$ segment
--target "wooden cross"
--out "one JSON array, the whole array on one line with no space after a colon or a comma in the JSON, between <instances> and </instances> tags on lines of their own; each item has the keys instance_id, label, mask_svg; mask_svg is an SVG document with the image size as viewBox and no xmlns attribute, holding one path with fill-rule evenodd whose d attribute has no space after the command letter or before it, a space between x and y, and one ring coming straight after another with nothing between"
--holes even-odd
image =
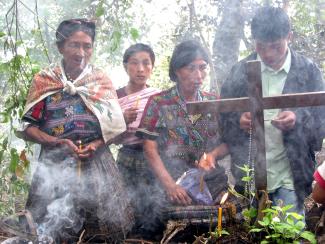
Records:
<instances>
[{"instance_id":1,"label":"wooden cross","mask_svg":"<svg viewBox=\"0 0 325 244\"><path fill-rule=\"evenodd\" d=\"M233 111L238 112L245 112L250 111L252 115L252 121L254 138L256 138L257 156L254 166L255 174L255 186L258 191L262 190L266 191L267 187L266 155L265 148L264 121L264 109L304 107L325 105L325 92L316 92L292 94L281 95L279 96L263 97L262 93L261 68L260 61L250 61L246 63L246 70L248 78L248 91L249 97L229 99L215 100L200 102L193 102L187 103L187 109L190 114L201 114L225 112L229 112Z\"/></svg>"}]
</instances>

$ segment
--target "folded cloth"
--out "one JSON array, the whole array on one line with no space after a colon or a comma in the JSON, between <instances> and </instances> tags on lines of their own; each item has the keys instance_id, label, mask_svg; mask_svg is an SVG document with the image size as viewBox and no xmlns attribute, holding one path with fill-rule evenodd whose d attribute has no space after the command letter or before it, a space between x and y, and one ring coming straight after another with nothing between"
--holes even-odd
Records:
<instances>
[{"instance_id":1,"label":"folded cloth","mask_svg":"<svg viewBox=\"0 0 325 244\"><path fill-rule=\"evenodd\" d=\"M196 168L191 168L191 169L185 172L184 173L175 183L179 185L185 189L192 199L196 204L208 205L212 205L213 201L212 196L204 179L204 174L205 174L203 170Z\"/></svg>"}]
</instances>

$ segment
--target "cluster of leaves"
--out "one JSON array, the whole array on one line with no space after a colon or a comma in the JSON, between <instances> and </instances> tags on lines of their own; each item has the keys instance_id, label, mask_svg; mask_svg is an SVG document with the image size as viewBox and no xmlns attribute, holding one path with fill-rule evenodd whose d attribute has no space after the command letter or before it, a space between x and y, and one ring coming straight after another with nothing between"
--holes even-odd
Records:
<instances>
[{"instance_id":1,"label":"cluster of leaves","mask_svg":"<svg viewBox=\"0 0 325 244\"><path fill-rule=\"evenodd\" d=\"M249 199L249 207L242 212L246 220L244 225L253 235L259 232L258 239L262 244L271 243L285 244L286 243L294 243L298 244L303 239L307 240L312 244L316 243L315 234L305 230L305 226L304 217L297 213L288 211L294 206L291 205L282 206L281 202L276 206L266 207L263 211L262 209L263 216L262 220L258 220L258 211L253 205L253 200L256 194L249 188L253 180L251 175L252 169L247 164L242 167L238 167L243 171L245 175L242 180L247 185L246 190L248 191L243 194Z\"/></svg>"},{"instance_id":2,"label":"cluster of leaves","mask_svg":"<svg viewBox=\"0 0 325 244\"><path fill-rule=\"evenodd\" d=\"M0 189L1 193L0 198L0 215L5 215L14 213L16 209L16 203L23 201L27 191L28 186L24 178L24 172L29 169L29 162L26 156L24 146L20 151L15 143L17 140L14 135L16 128L16 124L22 113L25 101L28 85L28 83L33 75L38 70L36 65L31 64L29 57L17 54L15 54L8 61L1 60L0 67L1 78L6 80L6 84L3 88L3 92L4 96L0 96L3 103L0 115L1 117L1 128L3 128L2 132L0 135ZM20 201L16 198L23 197Z\"/></svg>"},{"instance_id":3,"label":"cluster of leaves","mask_svg":"<svg viewBox=\"0 0 325 244\"><path fill-rule=\"evenodd\" d=\"M273 206L264 210L263 209L264 216L262 220L259 220L257 226L251 226L250 231L252 233L261 233L262 235L261 244L274 243L282 244L289 243L299 244L301 240L305 239L306 240L313 244L316 244L315 234L305 230L304 217L294 212L288 212L294 206L290 205L280 207L282 206ZM250 219L256 217L256 211L251 210L244 212L245 216Z\"/></svg>"}]
</instances>

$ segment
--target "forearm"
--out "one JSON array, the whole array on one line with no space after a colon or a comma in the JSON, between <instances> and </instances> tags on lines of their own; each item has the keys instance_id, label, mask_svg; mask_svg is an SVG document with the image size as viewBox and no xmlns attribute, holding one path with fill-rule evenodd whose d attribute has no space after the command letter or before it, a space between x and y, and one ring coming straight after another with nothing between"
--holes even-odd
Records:
<instances>
[{"instance_id":1,"label":"forearm","mask_svg":"<svg viewBox=\"0 0 325 244\"><path fill-rule=\"evenodd\" d=\"M144 148L144 152L147 159L150 167L158 179L162 184L165 188L167 188L175 183L174 179L171 177L159 155L158 150L157 144L155 141L149 140L144 140L144 145L143 143Z\"/></svg>"},{"instance_id":2,"label":"forearm","mask_svg":"<svg viewBox=\"0 0 325 244\"><path fill-rule=\"evenodd\" d=\"M224 157L228 154L229 154L229 150L227 144L225 143L223 143L218 146L212 151L211 150L211 154L215 157L214 158L218 159L222 159Z\"/></svg>"},{"instance_id":3,"label":"forearm","mask_svg":"<svg viewBox=\"0 0 325 244\"><path fill-rule=\"evenodd\" d=\"M56 146L58 143L58 138L53 136L51 136L46 133L42 131L38 128L34 126L30 126L25 129L24 133L27 140L38 143L39 144L47 146Z\"/></svg>"}]
</instances>

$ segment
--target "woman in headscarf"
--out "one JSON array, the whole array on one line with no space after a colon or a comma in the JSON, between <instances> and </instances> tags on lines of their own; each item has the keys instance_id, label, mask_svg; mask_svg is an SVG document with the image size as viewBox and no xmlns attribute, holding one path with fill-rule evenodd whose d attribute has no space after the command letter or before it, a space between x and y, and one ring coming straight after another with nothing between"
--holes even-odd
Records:
<instances>
[{"instance_id":1,"label":"woman in headscarf","mask_svg":"<svg viewBox=\"0 0 325 244\"><path fill-rule=\"evenodd\" d=\"M123 117L112 82L102 71L93 67L89 62L93 52L95 33L95 23L86 19L71 19L61 22L56 32L56 41L58 49L63 58L60 63L52 65L35 75L30 88L23 117L26 124L23 132L26 139L41 144L41 152L38 165L33 178L26 206L31 212L38 225L38 233L53 236L57 243L75 241L84 229L86 236L102 235L112 243L121 241L132 226L133 216L129 201L115 163L108 146L112 140L126 129Z\"/></svg>"},{"instance_id":2,"label":"woman in headscarf","mask_svg":"<svg viewBox=\"0 0 325 244\"><path fill-rule=\"evenodd\" d=\"M223 191L227 189L227 177L223 168L215 164L215 159L219 159L223 157L228 153L228 149L226 145L220 141L217 118L211 114L193 116L188 113L186 107L186 102L212 100L217 98L215 95L205 92L200 89L203 82L207 75L208 61L208 55L204 48L198 42L189 40L181 43L175 47L170 61L169 70L170 79L177 84L170 89L150 97L143 114L137 134L140 137L144 139L144 151L149 164L157 179L158 185L158 195L161 188L162 194L156 203L158 216L160 207L165 207L169 205L190 205L198 203L196 196L190 194L190 189L185 189L181 184L177 184L177 181L185 172L198 166L208 171L204 178L210 190L213 199L216 199ZM164 201L165 196L168 202Z\"/></svg>"},{"instance_id":3,"label":"woman in headscarf","mask_svg":"<svg viewBox=\"0 0 325 244\"><path fill-rule=\"evenodd\" d=\"M148 217L148 212L151 208L150 203L147 199L149 197L152 184L152 176L143 152L143 140L135 136L135 133L138 128L144 109L149 97L161 91L156 88L150 87L147 83L151 76L155 61L155 54L150 46L142 43L137 43L127 48L123 56L123 65L129 77L127 85L117 90L117 94L124 116L127 127L127 131L121 135L118 141L122 146L119 150L117 158L117 165L123 177L134 207L136 223L134 232L138 234L150 226L146 226L146 220Z\"/></svg>"}]
</instances>

